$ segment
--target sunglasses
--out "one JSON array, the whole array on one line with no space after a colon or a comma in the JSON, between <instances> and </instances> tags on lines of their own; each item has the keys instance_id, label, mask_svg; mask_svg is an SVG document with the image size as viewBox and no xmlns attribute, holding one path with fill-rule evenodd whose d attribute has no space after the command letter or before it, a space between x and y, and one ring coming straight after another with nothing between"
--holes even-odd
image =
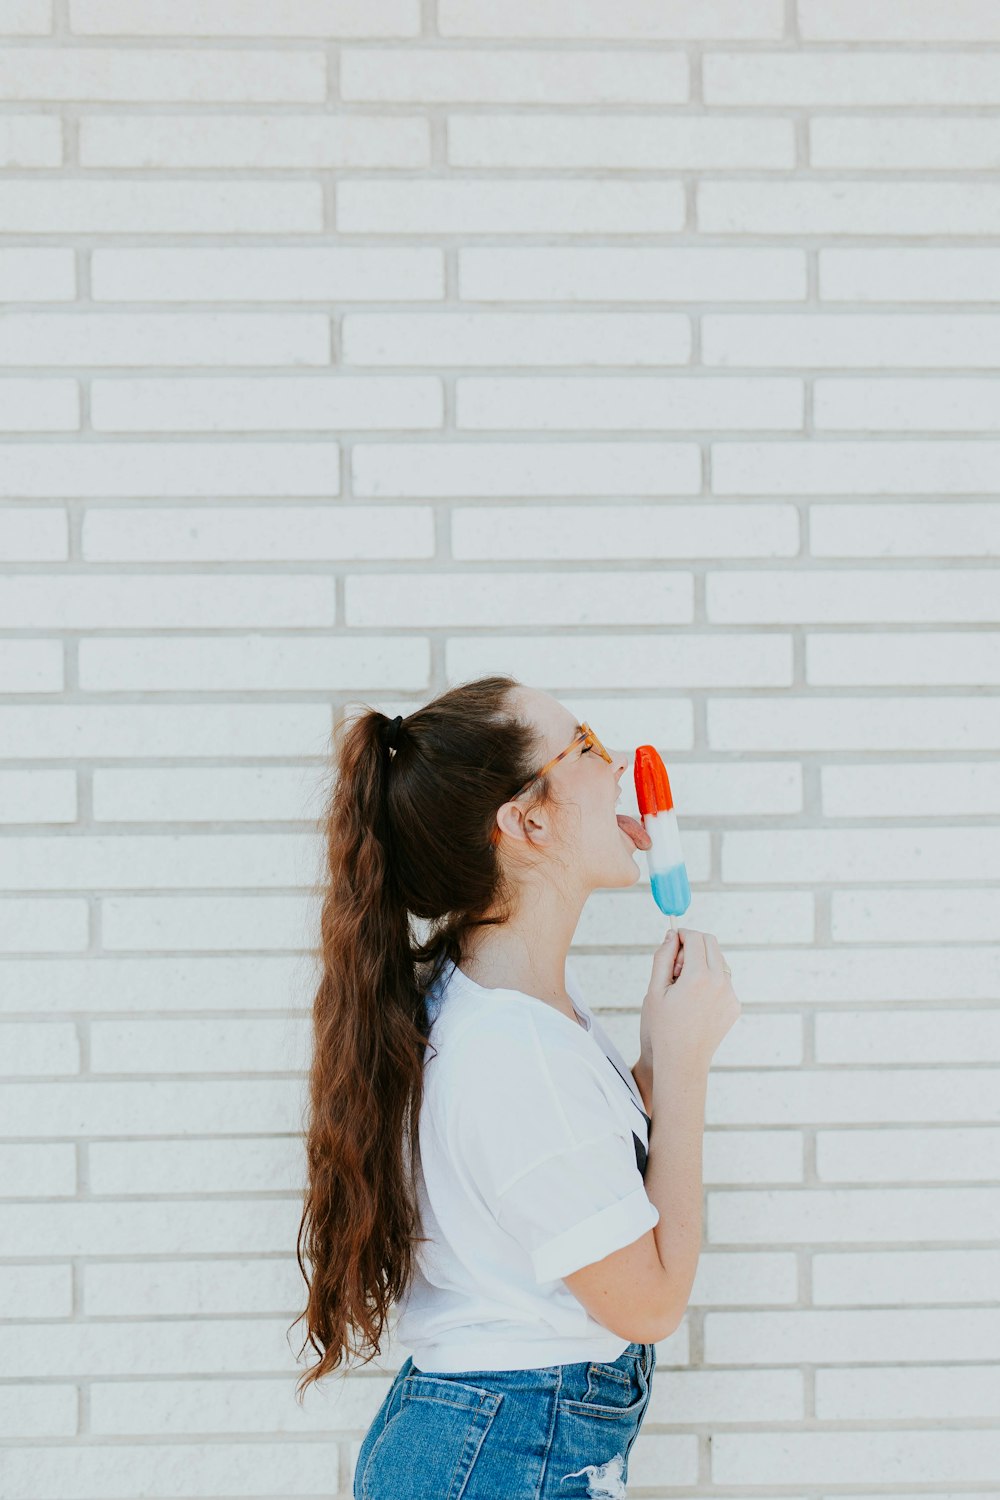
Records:
<instances>
[{"instance_id":1,"label":"sunglasses","mask_svg":"<svg viewBox=\"0 0 1000 1500\"><path fill-rule=\"evenodd\" d=\"M582 720L578 732L568 746L548 761L512 794L510 800L519 796L558 763L581 745L585 747L581 754L593 749L607 762L612 764L613 758L587 722ZM500 831L495 825L491 835L491 842L495 843L499 841Z\"/></svg>"}]
</instances>

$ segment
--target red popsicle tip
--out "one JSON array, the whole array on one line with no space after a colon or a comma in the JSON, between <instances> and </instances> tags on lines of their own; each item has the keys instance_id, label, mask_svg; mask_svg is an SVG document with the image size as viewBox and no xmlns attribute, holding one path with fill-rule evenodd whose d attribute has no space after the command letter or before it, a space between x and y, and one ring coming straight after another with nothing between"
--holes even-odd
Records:
<instances>
[{"instance_id":1,"label":"red popsicle tip","mask_svg":"<svg viewBox=\"0 0 1000 1500\"><path fill-rule=\"evenodd\" d=\"M657 750L651 745L642 745L636 749L634 761L634 776L638 806L642 816L672 809L673 803L667 771Z\"/></svg>"}]
</instances>

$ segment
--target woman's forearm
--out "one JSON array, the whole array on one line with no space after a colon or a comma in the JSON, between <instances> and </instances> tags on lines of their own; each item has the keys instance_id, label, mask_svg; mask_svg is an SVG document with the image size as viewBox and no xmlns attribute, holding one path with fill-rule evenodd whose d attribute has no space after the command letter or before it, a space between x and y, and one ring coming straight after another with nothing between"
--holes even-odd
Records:
<instances>
[{"instance_id":1,"label":"woman's forearm","mask_svg":"<svg viewBox=\"0 0 1000 1500\"><path fill-rule=\"evenodd\" d=\"M648 1196L661 1215L654 1229L658 1253L668 1279L665 1314L670 1332L679 1324L689 1300L701 1251L703 1183L703 1142L708 1071L702 1066L657 1068L652 1079L652 1121L644 1182Z\"/></svg>"},{"instance_id":2,"label":"woman's forearm","mask_svg":"<svg viewBox=\"0 0 1000 1500\"><path fill-rule=\"evenodd\" d=\"M651 1114L652 1106L653 1070L641 1056L631 1070L633 1078L640 1093L647 1114Z\"/></svg>"}]
</instances>

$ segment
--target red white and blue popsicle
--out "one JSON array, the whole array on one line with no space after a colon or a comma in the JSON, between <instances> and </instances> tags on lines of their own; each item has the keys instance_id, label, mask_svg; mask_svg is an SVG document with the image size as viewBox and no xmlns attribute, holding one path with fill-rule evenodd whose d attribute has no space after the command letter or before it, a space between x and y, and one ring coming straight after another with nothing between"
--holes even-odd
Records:
<instances>
[{"instance_id":1,"label":"red white and blue popsicle","mask_svg":"<svg viewBox=\"0 0 1000 1500\"><path fill-rule=\"evenodd\" d=\"M647 853L653 897L660 910L669 917L671 930L677 929L676 917L682 916L690 906L691 894L667 772L659 753L652 745L642 745L635 750L634 775L638 805L643 824L652 841Z\"/></svg>"}]
</instances>

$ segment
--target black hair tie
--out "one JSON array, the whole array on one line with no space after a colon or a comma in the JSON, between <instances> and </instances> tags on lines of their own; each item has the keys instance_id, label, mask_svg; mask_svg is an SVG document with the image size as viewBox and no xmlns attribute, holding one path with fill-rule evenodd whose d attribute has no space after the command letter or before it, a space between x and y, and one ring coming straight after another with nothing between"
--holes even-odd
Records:
<instances>
[{"instance_id":1,"label":"black hair tie","mask_svg":"<svg viewBox=\"0 0 1000 1500\"><path fill-rule=\"evenodd\" d=\"M398 732L402 722L403 715L397 715L391 722L385 732L385 744L388 749L395 750L397 745Z\"/></svg>"}]
</instances>

